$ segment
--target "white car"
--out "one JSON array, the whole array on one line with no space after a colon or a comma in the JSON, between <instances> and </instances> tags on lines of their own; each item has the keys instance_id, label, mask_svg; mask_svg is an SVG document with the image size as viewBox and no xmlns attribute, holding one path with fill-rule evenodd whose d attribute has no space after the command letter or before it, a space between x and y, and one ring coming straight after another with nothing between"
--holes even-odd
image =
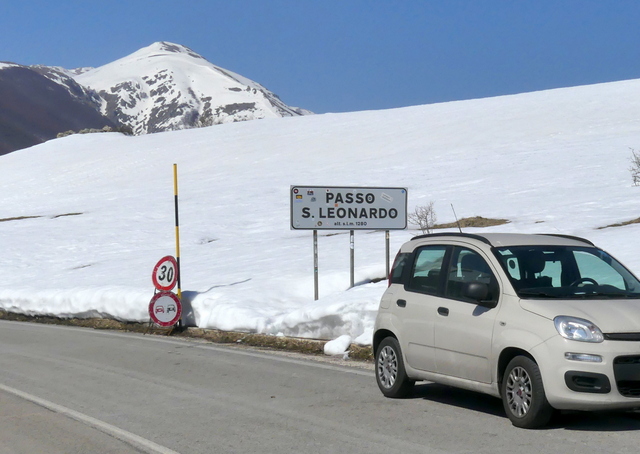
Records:
<instances>
[{"instance_id":1,"label":"white car","mask_svg":"<svg viewBox=\"0 0 640 454\"><path fill-rule=\"evenodd\" d=\"M381 300L374 330L373 349L375 357L377 384L386 397L406 397L415 382L425 380L490 394L502 399L506 413L515 427L534 428L546 425L555 410L603 410L640 408L640 283L635 276L611 256L585 239L559 235L523 234L481 234L446 233L418 236L402 246L394 262L387 289Z\"/></svg>"}]
</instances>

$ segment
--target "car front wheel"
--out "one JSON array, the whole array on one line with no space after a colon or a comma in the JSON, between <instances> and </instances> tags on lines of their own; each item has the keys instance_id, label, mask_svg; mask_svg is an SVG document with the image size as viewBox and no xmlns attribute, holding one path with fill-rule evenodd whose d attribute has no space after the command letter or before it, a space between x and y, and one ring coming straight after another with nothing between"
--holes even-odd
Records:
<instances>
[{"instance_id":1,"label":"car front wheel","mask_svg":"<svg viewBox=\"0 0 640 454\"><path fill-rule=\"evenodd\" d=\"M501 394L505 411L514 426L529 429L539 428L547 424L551 418L554 410L547 401L539 368L533 360L525 356L517 356L511 360L505 371L501 387Z\"/></svg>"},{"instance_id":2,"label":"car front wheel","mask_svg":"<svg viewBox=\"0 0 640 454\"><path fill-rule=\"evenodd\" d=\"M415 382L408 378L405 369L401 351L398 341L392 337L386 337L380 344L377 351L376 360L376 377L378 385L382 393L387 397L398 398L407 396L411 392Z\"/></svg>"}]
</instances>

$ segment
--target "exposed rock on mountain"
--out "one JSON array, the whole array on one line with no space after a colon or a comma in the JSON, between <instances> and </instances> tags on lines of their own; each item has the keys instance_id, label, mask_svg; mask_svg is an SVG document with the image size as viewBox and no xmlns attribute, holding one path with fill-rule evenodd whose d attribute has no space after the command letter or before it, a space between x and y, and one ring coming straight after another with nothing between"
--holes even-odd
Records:
<instances>
[{"instance_id":1,"label":"exposed rock on mountain","mask_svg":"<svg viewBox=\"0 0 640 454\"><path fill-rule=\"evenodd\" d=\"M240 121L311 114L311 112L286 105L274 94L261 85L244 77L214 65L187 47L165 42L157 42L130 55L98 68L82 68L71 70L58 67L36 66L23 66L11 63L0 63L0 155L54 138L60 133L71 130L113 128L142 134Z\"/></svg>"},{"instance_id":2,"label":"exposed rock on mountain","mask_svg":"<svg viewBox=\"0 0 640 454\"><path fill-rule=\"evenodd\" d=\"M77 82L96 91L102 99L101 113L117 123L129 125L135 134L141 134L176 129L255 119L302 115L309 112L287 106L276 95L257 83L214 65L187 47L164 42L158 42L119 60L76 76Z\"/></svg>"},{"instance_id":3,"label":"exposed rock on mountain","mask_svg":"<svg viewBox=\"0 0 640 454\"><path fill-rule=\"evenodd\" d=\"M28 147L56 137L59 132L87 128L101 128L105 126L115 127L116 125L98 112L99 100L72 78L55 69L43 67L27 67L15 64L0 63L0 155L19 149Z\"/></svg>"}]
</instances>

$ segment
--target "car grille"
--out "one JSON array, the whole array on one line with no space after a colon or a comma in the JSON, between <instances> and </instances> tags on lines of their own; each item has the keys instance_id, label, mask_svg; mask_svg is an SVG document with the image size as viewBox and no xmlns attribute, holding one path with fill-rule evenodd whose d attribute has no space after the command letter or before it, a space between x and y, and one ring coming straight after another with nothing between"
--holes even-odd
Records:
<instances>
[{"instance_id":1,"label":"car grille","mask_svg":"<svg viewBox=\"0 0 640 454\"><path fill-rule=\"evenodd\" d=\"M621 395L632 398L640 398L640 355L635 355L633 356L621 356L615 358L613 366L616 384Z\"/></svg>"},{"instance_id":2,"label":"car grille","mask_svg":"<svg viewBox=\"0 0 640 454\"><path fill-rule=\"evenodd\" d=\"M603 337L607 340L622 341L640 341L640 333L605 333Z\"/></svg>"}]
</instances>

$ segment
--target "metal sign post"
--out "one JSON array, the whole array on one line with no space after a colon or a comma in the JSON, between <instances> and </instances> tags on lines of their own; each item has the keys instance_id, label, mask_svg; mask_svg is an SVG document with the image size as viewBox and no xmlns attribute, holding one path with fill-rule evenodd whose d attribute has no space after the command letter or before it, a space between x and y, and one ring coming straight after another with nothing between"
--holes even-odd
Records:
<instances>
[{"instance_id":1,"label":"metal sign post","mask_svg":"<svg viewBox=\"0 0 640 454\"><path fill-rule=\"evenodd\" d=\"M354 251L355 247L354 242L354 230L350 230L350 288L353 288L355 285L355 269L354 271L355 265L355 256Z\"/></svg>"},{"instance_id":2,"label":"metal sign post","mask_svg":"<svg viewBox=\"0 0 640 454\"><path fill-rule=\"evenodd\" d=\"M386 263L386 272L385 276L389 279L390 271L390 231L386 229L385 234L385 241Z\"/></svg>"},{"instance_id":3,"label":"metal sign post","mask_svg":"<svg viewBox=\"0 0 640 454\"><path fill-rule=\"evenodd\" d=\"M319 295L319 284L318 261L318 239L317 230L313 230L313 243L314 265L314 300L318 301Z\"/></svg>"},{"instance_id":4,"label":"metal sign post","mask_svg":"<svg viewBox=\"0 0 640 454\"><path fill-rule=\"evenodd\" d=\"M175 238L176 254L175 258L171 256L165 256L157 263L153 270L152 279L155 289L154 296L149 304L148 311L151 319L149 328L153 322L162 327L172 327L176 324L180 329L182 326L182 310L181 287L180 256L179 224L178 205L178 189L177 164L173 164L174 196L175 226ZM171 291L177 284L177 295L173 294Z\"/></svg>"},{"instance_id":5,"label":"metal sign post","mask_svg":"<svg viewBox=\"0 0 640 454\"><path fill-rule=\"evenodd\" d=\"M407 228L407 189L392 187L346 187L290 186L290 227L294 230L313 230L314 254L314 296L318 300L318 247L317 230L350 230L350 288L355 286L355 249L354 230L385 231L387 277L389 273L389 230L402 230Z\"/></svg>"},{"instance_id":6,"label":"metal sign post","mask_svg":"<svg viewBox=\"0 0 640 454\"><path fill-rule=\"evenodd\" d=\"M178 201L178 183L177 164L173 164L174 176L174 200L175 222L176 253L177 271L177 296L181 301L181 287L180 252L179 222Z\"/></svg>"}]
</instances>

